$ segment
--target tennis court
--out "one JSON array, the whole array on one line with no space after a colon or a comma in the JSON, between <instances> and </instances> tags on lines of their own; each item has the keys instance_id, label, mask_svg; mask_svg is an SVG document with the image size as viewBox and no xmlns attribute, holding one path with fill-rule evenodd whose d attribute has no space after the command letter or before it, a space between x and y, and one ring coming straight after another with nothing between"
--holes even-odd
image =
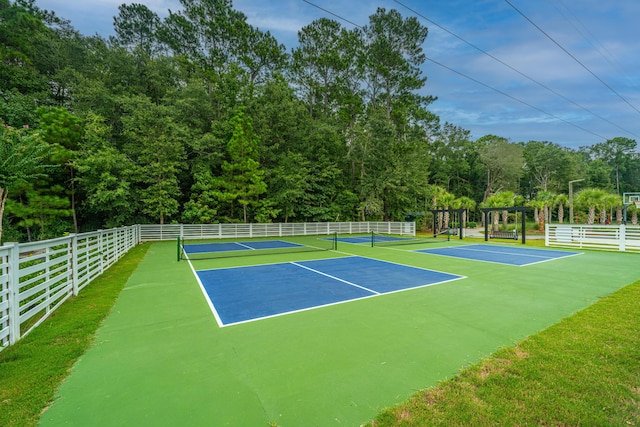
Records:
<instances>
[{"instance_id":1,"label":"tennis court","mask_svg":"<svg viewBox=\"0 0 640 427\"><path fill-rule=\"evenodd\" d=\"M243 257L251 255L278 255L288 253L293 253L323 251L336 250L336 234L331 235L309 236L289 236L285 238L273 238L269 237L237 240L203 239L178 239L178 259L184 259L193 261L198 260L215 259L231 257Z\"/></svg>"},{"instance_id":2,"label":"tennis court","mask_svg":"<svg viewBox=\"0 0 640 427\"><path fill-rule=\"evenodd\" d=\"M461 276L362 257L346 257L330 259L281 263L262 265L196 271L199 281L220 326L224 326L322 307L409 289L438 284L463 278Z\"/></svg>"},{"instance_id":3,"label":"tennis court","mask_svg":"<svg viewBox=\"0 0 640 427\"><path fill-rule=\"evenodd\" d=\"M533 248L510 246L500 246L492 245L477 244L471 245L424 249L415 251L421 253L445 256L464 259L517 266L525 266L573 256L580 255L580 252L573 252Z\"/></svg>"},{"instance_id":4,"label":"tennis court","mask_svg":"<svg viewBox=\"0 0 640 427\"><path fill-rule=\"evenodd\" d=\"M217 243L188 243L183 245L186 254L193 254L211 252L244 251L245 250L260 250L280 248L289 248L300 247L300 244L288 242L281 240L267 240L265 241L246 241Z\"/></svg>"},{"instance_id":5,"label":"tennis court","mask_svg":"<svg viewBox=\"0 0 640 427\"><path fill-rule=\"evenodd\" d=\"M456 374L460 370L555 323L639 278L637 254L585 251L579 256L555 257L569 252L515 246L522 257L524 248L548 256L551 262L527 263L526 274L515 275L513 265L490 262L474 262L459 257L430 255L412 250L392 250L366 245L341 245L335 250L275 254L258 250L232 251L250 255L198 260L190 263L176 259L176 241L154 243L127 283L88 351L82 356L56 394L54 404L41 416L40 427L55 427L90 424L95 427L135 425L244 426L356 426L371 420L380 410ZM265 310L268 299L281 305L275 314ZM225 327L221 327L211 310L212 304L222 315ZM457 240L441 244L461 248ZM307 240L314 246L323 236ZM199 280L211 290L203 292ZM509 246L487 245L494 249Z\"/></svg>"}]
</instances>

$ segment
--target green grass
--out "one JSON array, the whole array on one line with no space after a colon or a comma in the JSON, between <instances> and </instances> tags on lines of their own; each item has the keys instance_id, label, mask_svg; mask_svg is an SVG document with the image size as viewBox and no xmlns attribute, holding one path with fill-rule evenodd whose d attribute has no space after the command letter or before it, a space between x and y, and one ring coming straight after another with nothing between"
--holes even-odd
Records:
<instances>
[{"instance_id":1,"label":"green grass","mask_svg":"<svg viewBox=\"0 0 640 427\"><path fill-rule=\"evenodd\" d=\"M91 343L95 332L109 312L125 283L147 251L149 243L134 248L120 260L75 297L66 302L46 321L16 344L0 352L0 425L5 427L24 426L35 426L44 408L51 403L55 391L79 356L83 354Z\"/></svg>"},{"instance_id":2,"label":"green grass","mask_svg":"<svg viewBox=\"0 0 640 427\"><path fill-rule=\"evenodd\" d=\"M595 425L632 426L640 424L640 335L637 328L640 323L640 282L636 282L513 347L501 350L479 364L465 369L456 376L436 386L417 393L407 401L382 412L368 425L372 427L393 426L540 425Z\"/></svg>"}]
</instances>

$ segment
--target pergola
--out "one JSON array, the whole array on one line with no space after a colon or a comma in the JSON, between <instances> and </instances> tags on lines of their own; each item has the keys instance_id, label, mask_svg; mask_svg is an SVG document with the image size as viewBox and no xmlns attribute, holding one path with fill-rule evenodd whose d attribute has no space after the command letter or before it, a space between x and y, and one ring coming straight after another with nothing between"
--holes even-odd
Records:
<instances>
[{"instance_id":1,"label":"pergola","mask_svg":"<svg viewBox=\"0 0 640 427\"><path fill-rule=\"evenodd\" d=\"M430 210L433 215L433 231L434 237L437 237L437 214L446 212L450 213L454 213L458 215L459 231L459 239L463 239L462 223L462 214L466 209L460 208L462 209L436 209Z\"/></svg>"},{"instance_id":2,"label":"pergola","mask_svg":"<svg viewBox=\"0 0 640 427\"><path fill-rule=\"evenodd\" d=\"M514 206L512 207L495 207L479 208L483 212L484 226L485 224L484 236L484 240L488 242L489 236L489 222L488 213L498 211L509 211L522 212L521 219L521 236L522 244L526 244L526 230L525 213L531 208L524 206Z\"/></svg>"}]
</instances>

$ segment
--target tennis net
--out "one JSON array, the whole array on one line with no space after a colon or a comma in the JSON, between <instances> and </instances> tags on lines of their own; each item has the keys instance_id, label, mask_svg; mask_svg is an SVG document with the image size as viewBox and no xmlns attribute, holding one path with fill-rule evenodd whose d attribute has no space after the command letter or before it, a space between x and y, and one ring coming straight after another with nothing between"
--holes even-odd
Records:
<instances>
[{"instance_id":1,"label":"tennis net","mask_svg":"<svg viewBox=\"0 0 640 427\"><path fill-rule=\"evenodd\" d=\"M193 260L198 260L261 255L270 255L303 252L337 250L337 233L325 235L271 237L236 239L208 239L204 238L194 239L183 239L178 236L178 260L188 259Z\"/></svg>"},{"instance_id":2,"label":"tennis net","mask_svg":"<svg viewBox=\"0 0 640 427\"><path fill-rule=\"evenodd\" d=\"M430 236L416 236L396 235L372 232L371 239L371 243L372 247L394 246L403 245L417 245L425 243L434 243L446 241L450 239L450 235L440 235L436 237Z\"/></svg>"}]
</instances>

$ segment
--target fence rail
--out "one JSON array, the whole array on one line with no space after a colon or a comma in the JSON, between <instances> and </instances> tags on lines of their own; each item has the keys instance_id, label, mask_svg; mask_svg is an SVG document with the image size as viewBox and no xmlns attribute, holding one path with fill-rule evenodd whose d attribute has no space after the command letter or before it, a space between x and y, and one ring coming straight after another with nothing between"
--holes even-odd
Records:
<instances>
[{"instance_id":1,"label":"fence rail","mask_svg":"<svg viewBox=\"0 0 640 427\"><path fill-rule=\"evenodd\" d=\"M27 243L7 243L0 247L0 351L19 340L47 319L51 313L72 296L77 294L137 244L144 241L174 240L179 236L185 238L238 238L328 234L332 233L349 234L376 232L409 235L415 235L415 222L336 222L330 223L231 224L185 224L139 225L72 235L44 241Z\"/></svg>"},{"instance_id":2,"label":"fence rail","mask_svg":"<svg viewBox=\"0 0 640 427\"><path fill-rule=\"evenodd\" d=\"M558 246L614 250L632 252L640 252L640 226L618 225L576 225L548 224L545 229L545 242L546 246Z\"/></svg>"},{"instance_id":3,"label":"fence rail","mask_svg":"<svg viewBox=\"0 0 640 427\"><path fill-rule=\"evenodd\" d=\"M138 225L88 233L76 234L60 238L43 241L26 243L8 243L0 247L0 351L19 340L47 319L50 315L54 311L71 296L75 295L114 263L140 241Z\"/></svg>"},{"instance_id":4,"label":"fence rail","mask_svg":"<svg viewBox=\"0 0 640 427\"><path fill-rule=\"evenodd\" d=\"M276 237L329 234L335 233L342 234L356 234L373 232L415 236L415 222L330 222L326 223L281 223L259 224L175 224L153 225L140 225L140 237L142 241L174 240L178 237L185 239L212 238L242 238L265 237Z\"/></svg>"}]
</instances>

